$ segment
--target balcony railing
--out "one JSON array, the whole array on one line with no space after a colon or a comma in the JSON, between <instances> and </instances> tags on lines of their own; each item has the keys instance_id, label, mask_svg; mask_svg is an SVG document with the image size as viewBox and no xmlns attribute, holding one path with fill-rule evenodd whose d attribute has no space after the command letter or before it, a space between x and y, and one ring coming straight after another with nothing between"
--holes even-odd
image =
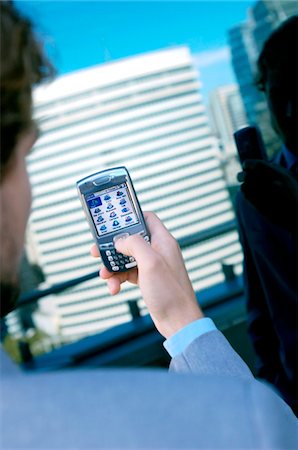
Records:
<instances>
[{"instance_id":1,"label":"balcony railing","mask_svg":"<svg viewBox=\"0 0 298 450\"><path fill-rule=\"evenodd\" d=\"M132 321L112 328L104 332L87 337L71 344L66 345L49 353L33 358L29 346L21 341L20 346L24 367L34 369L44 369L74 366L84 364L100 366L129 365L137 366L150 365L167 365L168 357L162 346L162 337L157 333L149 315L141 316L137 301L128 301L131 314ZM243 294L243 281L241 276L236 276L231 265L222 264L222 269L225 276L225 281L202 291L197 294L201 305L206 314L214 319L220 329L224 330L238 323L245 321L246 315ZM17 308L34 304L40 299L50 295L57 294L94 278L98 277L98 270L87 275L56 284L48 288L34 290L22 295L18 301ZM196 233L178 240L181 250L236 230L235 221L230 221L205 231Z\"/></svg>"}]
</instances>

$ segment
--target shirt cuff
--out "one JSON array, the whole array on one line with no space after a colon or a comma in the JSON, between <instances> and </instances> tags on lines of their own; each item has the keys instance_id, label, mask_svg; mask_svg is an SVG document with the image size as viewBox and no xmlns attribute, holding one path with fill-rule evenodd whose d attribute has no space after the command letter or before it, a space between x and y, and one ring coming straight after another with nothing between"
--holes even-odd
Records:
<instances>
[{"instance_id":1,"label":"shirt cuff","mask_svg":"<svg viewBox=\"0 0 298 450\"><path fill-rule=\"evenodd\" d=\"M200 336L206 333L217 329L212 319L208 318L201 318L189 324L180 330L164 342L163 344L165 348L172 358L178 355L183 352L190 343Z\"/></svg>"}]
</instances>

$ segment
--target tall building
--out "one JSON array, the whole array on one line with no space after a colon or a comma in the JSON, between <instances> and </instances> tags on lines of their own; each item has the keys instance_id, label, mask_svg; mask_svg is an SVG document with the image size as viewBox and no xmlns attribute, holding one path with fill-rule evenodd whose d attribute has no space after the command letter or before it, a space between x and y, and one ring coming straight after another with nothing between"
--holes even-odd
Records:
<instances>
[{"instance_id":1,"label":"tall building","mask_svg":"<svg viewBox=\"0 0 298 450\"><path fill-rule=\"evenodd\" d=\"M100 264L89 255L92 239L76 191L75 182L90 174L110 167L124 165L129 169L143 210L155 210L177 239L230 220L234 217L223 177L216 154L216 143L210 132L200 92L200 83L187 48L181 47L146 54L96 66L60 77L48 86L38 88L34 93L35 115L41 126L42 135L28 160L34 199L30 230L47 283L51 284L87 274L97 269ZM94 279L55 297L56 315L59 319L58 331L65 340L96 332L131 319L126 300L141 298L138 289L127 285L117 297L111 297L105 283L99 279ZM236 262L240 271L241 254L236 231L187 249L184 254L195 289L205 288L224 279L221 267L221 260Z\"/></svg>"},{"instance_id":2,"label":"tall building","mask_svg":"<svg viewBox=\"0 0 298 450\"><path fill-rule=\"evenodd\" d=\"M212 90L209 96L209 108L210 116L213 132L221 142L227 152L232 151L235 153L235 146L230 150L230 143L233 142L233 132L247 124L247 120L242 101L237 84L230 84L232 85L222 86Z\"/></svg>"},{"instance_id":3,"label":"tall building","mask_svg":"<svg viewBox=\"0 0 298 450\"><path fill-rule=\"evenodd\" d=\"M236 184L236 175L241 169L233 136L233 133L243 126L247 125L247 119L239 89L237 84L232 84L230 85L222 86L215 89L209 94L209 113L213 134L217 137L221 151L221 158L222 166L228 186Z\"/></svg>"},{"instance_id":4,"label":"tall building","mask_svg":"<svg viewBox=\"0 0 298 450\"><path fill-rule=\"evenodd\" d=\"M278 25L289 17L298 14L298 6L296 1L290 0L265 0L256 2L256 3L251 12L254 23L253 34L254 39L258 52L262 51L263 44L268 37L271 33Z\"/></svg>"},{"instance_id":5,"label":"tall building","mask_svg":"<svg viewBox=\"0 0 298 450\"><path fill-rule=\"evenodd\" d=\"M281 142L271 127L269 114L264 94L258 91L255 86L256 66L256 61L265 41L276 27L287 18L294 14L298 14L298 9L297 2L282 0L259 0L255 4L248 12L248 17L246 22L237 25L230 29L228 35L228 39L231 50L232 60L232 64L238 83L249 123L253 124L257 123L260 126L268 153L271 157L280 148Z\"/></svg>"}]
</instances>

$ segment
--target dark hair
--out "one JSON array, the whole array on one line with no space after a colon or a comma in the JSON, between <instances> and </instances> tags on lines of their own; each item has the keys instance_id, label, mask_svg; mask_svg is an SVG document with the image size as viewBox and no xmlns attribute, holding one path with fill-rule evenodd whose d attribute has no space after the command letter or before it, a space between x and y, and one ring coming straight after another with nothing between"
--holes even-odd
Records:
<instances>
[{"instance_id":1,"label":"dark hair","mask_svg":"<svg viewBox=\"0 0 298 450\"><path fill-rule=\"evenodd\" d=\"M294 89L297 82L297 58L298 36L298 17L296 14L285 21L275 30L274 30L265 43L257 61L257 67L258 71L256 79L256 84L259 90L264 91L269 71L276 74L281 86L285 89Z\"/></svg>"},{"instance_id":2,"label":"dark hair","mask_svg":"<svg viewBox=\"0 0 298 450\"><path fill-rule=\"evenodd\" d=\"M8 1L0 1L1 26L0 30L1 34L1 64L0 68L1 78L1 167L4 172L13 158L14 150L20 134L29 129L32 124L32 87L44 80L50 78L54 75L54 70L43 52L41 45L34 34L31 22L25 18L17 11L12 2Z\"/></svg>"}]
</instances>

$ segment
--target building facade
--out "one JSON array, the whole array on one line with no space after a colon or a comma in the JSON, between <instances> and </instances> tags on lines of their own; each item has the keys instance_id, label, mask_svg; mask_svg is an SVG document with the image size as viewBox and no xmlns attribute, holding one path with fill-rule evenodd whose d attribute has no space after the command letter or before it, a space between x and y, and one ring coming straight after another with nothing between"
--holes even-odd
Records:
<instances>
[{"instance_id":1,"label":"building facade","mask_svg":"<svg viewBox=\"0 0 298 450\"><path fill-rule=\"evenodd\" d=\"M209 96L209 112L213 133L218 139L221 155L222 166L225 176L226 181L229 186L237 184L236 175L241 169L239 162L238 155L233 136L234 132L243 127L248 123L239 89L237 84L231 84L214 89Z\"/></svg>"},{"instance_id":2,"label":"building facade","mask_svg":"<svg viewBox=\"0 0 298 450\"><path fill-rule=\"evenodd\" d=\"M154 210L177 239L231 220L234 216L218 159L216 143L210 132L208 121L200 93L200 84L188 48L182 47L150 53L104 64L62 76L48 86L38 88L34 94L35 115L43 133L28 161L34 199L30 227L30 234L38 251L41 266L49 285L84 275L98 269L99 265L89 254L92 239L76 191L76 181L90 174L110 167L125 165L130 172L143 210ZM98 278L55 296L57 332L65 342L131 320L127 300L137 299L141 308L145 311L138 289L127 285L118 296L111 297L105 283ZM195 289L202 289L223 280L221 260L237 263L237 270L241 270L241 252L236 231L187 249L184 254Z\"/></svg>"},{"instance_id":3,"label":"building facade","mask_svg":"<svg viewBox=\"0 0 298 450\"><path fill-rule=\"evenodd\" d=\"M222 86L211 91L209 98L209 109L212 128L215 135L221 142L224 147L229 147L231 142L233 142L233 133L240 128L247 124L247 120L242 101L237 84L230 84L232 85ZM235 153L235 146L232 152ZM225 149L229 152L229 148Z\"/></svg>"}]
</instances>

